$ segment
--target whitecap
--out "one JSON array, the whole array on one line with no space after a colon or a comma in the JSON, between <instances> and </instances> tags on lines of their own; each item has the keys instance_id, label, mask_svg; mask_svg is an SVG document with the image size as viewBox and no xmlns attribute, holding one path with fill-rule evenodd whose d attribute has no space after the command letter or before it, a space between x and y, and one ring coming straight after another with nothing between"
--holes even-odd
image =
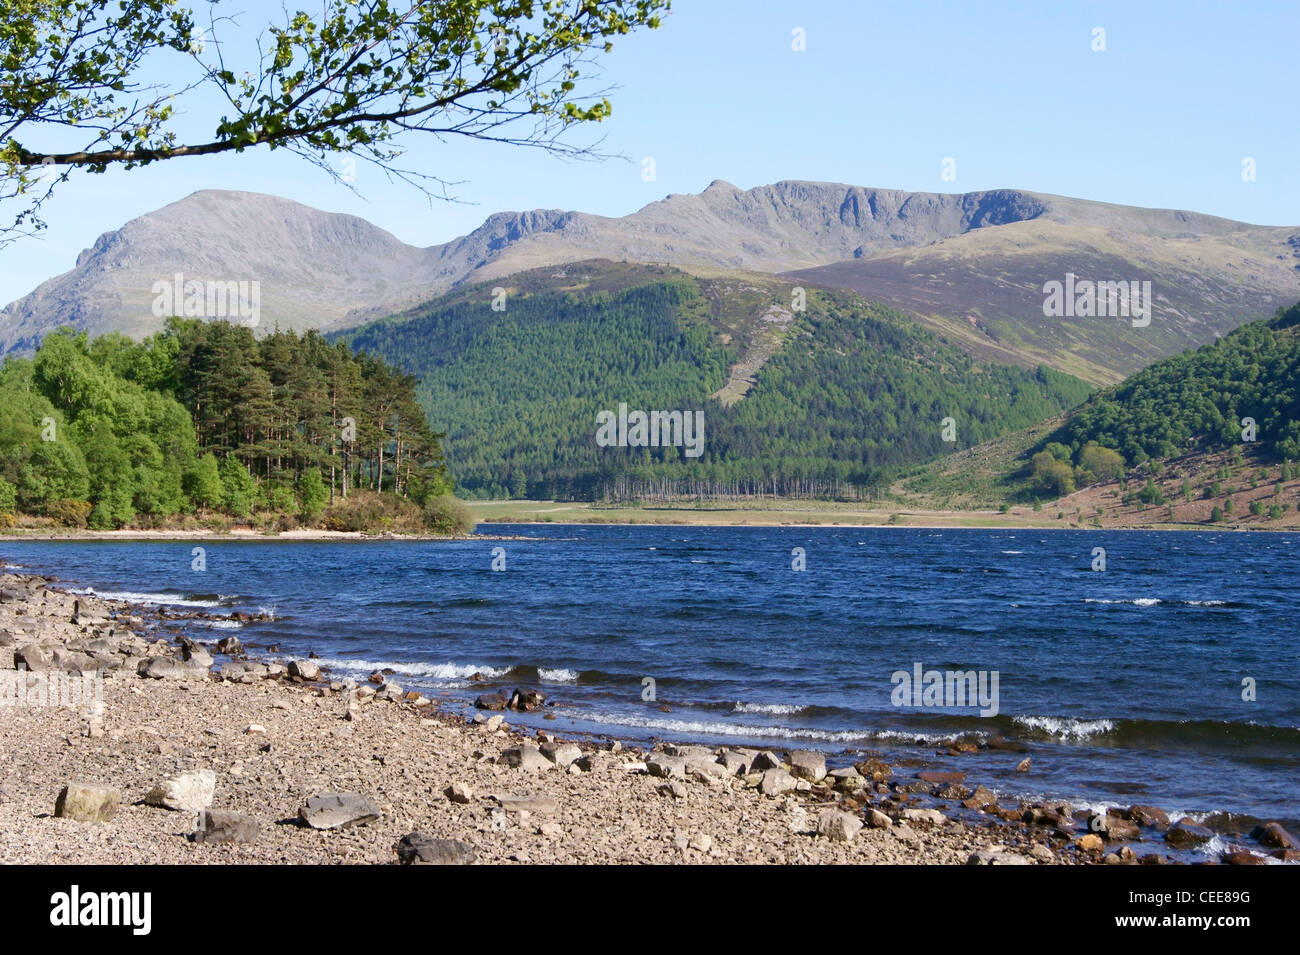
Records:
<instances>
[{"instance_id":1,"label":"whitecap","mask_svg":"<svg viewBox=\"0 0 1300 955\"><path fill-rule=\"evenodd\" d=\"M1090 720L1061 717L1015 716L1012 721L1028 728L1041 731L1063 740L1082 740L1090 737L1104 734L1114 729L1114 724L1111 720L1103 719Z\"/></svg>"},{"instance_id":2,"label":"whitecap","mask_svg":"<svg viewBox=\"0 0 1300 955\"><path fill-rule=\"evenodd\" d=\"M576 682L578 678L578 672L574 670L566 668L561 668L551 669L538 667L538 672L540 679L545 682L568 683Z\"/></svg>"},{"instance_id":3,"label":"whitecap","mask_svg":"<svg viewBox=\"0 0 1300 955\"><path fill-rule=\"evenodd\" d=\"M95 596L101 599L153 605L199 608L213 608L221 605L220 600L193 600L175 594L146 592L114 591L99 591L89 587L68 590L73 594Z\"/></svg>"},{"instance_id":4,"label":"whitecap","mask_svg":"<svg viewBox=\"0 0 1300 955\"><path fill-rule=\"evenodd\" d=\"M794 715L807 709L807 705L748 703L737 701L730 712L735 713L783 715Z\"/></svg>"}]
</instances>

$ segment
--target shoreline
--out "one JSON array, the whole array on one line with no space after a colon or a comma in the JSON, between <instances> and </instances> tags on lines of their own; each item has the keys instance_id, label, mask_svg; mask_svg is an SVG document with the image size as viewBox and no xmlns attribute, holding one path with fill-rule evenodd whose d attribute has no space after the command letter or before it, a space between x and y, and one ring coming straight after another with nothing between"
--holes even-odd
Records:
<instances>
[{"instance_id":1,"label":"shoreline","mask_svg":"<svg viewBox=\"0 0 1300 955\"><path fill-rule=\"evenodd\" d=\"M182 619L156 607L65 592L74 582L5 571L0 577L0 674L14 678L15 654L53 672L103 673L103 716L92 708L8 705L0 738L9 757L0 779L0 862L396 863L395 843L412 832L460 843L459 861L498 862L643 862L988 864L1125 863L1170 863L1158 808L1135 807L1121 815L1092 816L1063 804L1028 803L997 796L960 770L940 771L867 759L828 774L821 753L667 743L652 747L554 738L545 729L527 733L508 727L511 711L481 711L468 720L392 683L331 681L314 662L247 655L228 642L224 652L186 638ZM155 808L141 801L155 785L179 773L214 773L210 807L255 819L255 841L216 845L192 840L195 813ZM109 822L77 822L51 816L60 788L79 777L117 789L121 807ZM381 817L363 825L321 831L294 821L309 798L331 792L355 793ZM1232 861L1264 861L1261 855L1236 851Z\"/></svg>"}]
</instances>

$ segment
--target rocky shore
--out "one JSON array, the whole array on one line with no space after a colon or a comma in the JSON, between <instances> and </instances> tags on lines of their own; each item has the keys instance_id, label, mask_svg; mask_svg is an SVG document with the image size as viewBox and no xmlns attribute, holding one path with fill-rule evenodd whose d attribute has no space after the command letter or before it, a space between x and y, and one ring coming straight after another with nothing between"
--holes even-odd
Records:
<instances>
[{"instance_id":1,"label":"rocky shore","mask_svg":"<svg viewBox=\"0 0 1300 955\"><path fill-rule=\"evenodd\" d=\"M892 766L875 757L829 771L822 753L664 744L649 748L559 739L542 730L527 736L509 727L509 709L541 705L538 692L524 687L468 720L377 674L371 682L334 681L312 660L254 659L233 636L205 645L186 636L164 611L66 592L47 578L5 572L0 586L0 863L667 863L1168 864L1171 851L1207 842L1215 833L1140 805L1098 816L1062 804L1011 803L960 773ZM1221 861L1246 864L1300 859L1300 847L1285 829L1270 823L1225 851Z\"/></svg>"}]
</instances>

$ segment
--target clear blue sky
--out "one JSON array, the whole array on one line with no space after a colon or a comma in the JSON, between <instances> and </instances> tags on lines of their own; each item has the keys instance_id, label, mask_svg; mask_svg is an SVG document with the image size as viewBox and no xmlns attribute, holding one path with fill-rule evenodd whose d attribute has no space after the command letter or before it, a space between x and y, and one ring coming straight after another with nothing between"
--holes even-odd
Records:
<instances>
[{"instance_id":1,"label":"clear blue sky","mask_svg":"<svg viewBox=\"0 0 1300 955\"><path fill-rule=\"evenodd\" d=\"M1142 206L1185 208L1263 224L1300 226L1300 125L1296 103L1300 7L1285 0L1233 3L877 2L821 0L794 12L781 0L677 0L663 27L623 39L604 59L604 81L617 84L613 118L601 127L607 149L633 161L565 162L535 151L467 142L418 144L403 162L462 184L455 192L465 204L428 203L421 194L361 164L357 198L301 159L267 152L174 160L136 171L73 178L48 209L45 237L0 249L0 305L28 292L40 281L73 267L77 254L107 230L204 187L269 192L327 210L359 214L412 244L432 245L471 231L491 212L551 207L620 216L671 193L698 192L718 178L745 188L792 178L951 193L1005 186ZM263 23L267 0L247 0L244 26ZM1248 155L1257 161L1257 182L1242 182L1241 162ZM642 181L640 160L656 159L657 181ZM956 159L956 182L941 179L943 157ZM1092 52L1093 28L1105 28L1106 52ZM791 50L791 30L806 31L806 52Z\"/></svg>"}]
</instances>

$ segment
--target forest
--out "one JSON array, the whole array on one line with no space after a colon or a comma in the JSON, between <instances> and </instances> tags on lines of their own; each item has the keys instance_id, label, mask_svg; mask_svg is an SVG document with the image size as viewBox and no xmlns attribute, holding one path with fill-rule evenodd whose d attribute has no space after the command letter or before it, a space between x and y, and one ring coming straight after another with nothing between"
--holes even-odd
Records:
<instances>
[{"instance_id":1,"label":"forest","mask_svg":"<svg viewBox=\"0 0 1300 955\"><path fill-rule=\"evenodd\" d=\"M1115 450L1130 468L1151 459L1169 458L1192 450L1213 451L1249 443L1274 461L1300 460L1300 303L1279 310L1273 319L1246 324L1213 343L1158 361L1114 387L1096 393L1070 415L1052 439L1058 458L1064 451L1079 459L1091 445Z\"/></svg>"},{"instance_id":2,"label":"forest","mask_svg":"<svg viewBox=\"0 0 1300 955\"><path fill-rule=\"evenodd\" d=\"M447 431L446 452L459 487L466 496L593 500L755 494L852 498L869 497L899 469L1043 420L1082 401L1091 390L1083 381L1049 369L981 363L904 316L846 293L808 289L807 309L796 316L742 400L729 404L713 399L747 342L735 322L724 328L715 319L727 307L717 287L739 288L742 283L713 283L677 272L677 277L614 290L535 289L511 298L508 307L494 311L488 292L437 302L343 335L345 340L414 374L421 403ZM621 403L633 408L704 412L706 438L702 457L688 459L676 448L604 448L595 443L596 415ZM944 419L951 417L952 441L944 441Z\"/></svg>"},{"instance_id":3,"label":"forest","mask_svg":"<svg viewBox=\"0 0 1300 955\"><path fill-rule=\"evenodd\" d=\"M97 528L174 526L189 520L224 528L238 522L281 530L308 524L334 530L456 531L465 525L463 510L451 497L452 485L437 433L432 432L415 396L415 381L379 359L355 353L316 334L275 331L258 340L248 326L173 318L164 330L139 343L114 333L93 340L65 328L47 335L32 359L9 357L0 370L0 519L12 525L20 513L56 524Z\"/></svg>"}]
</instances>

